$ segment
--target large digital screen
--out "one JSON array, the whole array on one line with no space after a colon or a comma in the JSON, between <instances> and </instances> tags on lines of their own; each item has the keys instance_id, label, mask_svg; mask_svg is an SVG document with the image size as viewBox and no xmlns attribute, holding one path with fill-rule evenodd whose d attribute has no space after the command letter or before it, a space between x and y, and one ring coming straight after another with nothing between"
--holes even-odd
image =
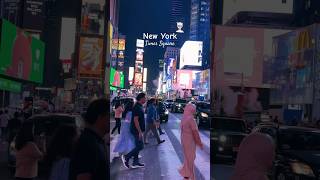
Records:
<instances>
[{"instance_id":1,"label":"large digital screen","mask_svg":"<svg viewBox=\"0 0 320 180\"><path fill-rule=\"evenodd\" d=\"M102 65L103 39L99 38L80 37L80 46L79 67L79 75L82 77L100 77L102 72Z\"/></svg>"},{"instance_id":2,"label":"large digital screen","mask_svg":"<svg viewBox=\"0 0 320 180\"><path fill-rule=\"evenodd\" d=\"M111 68L110 73L110 85L114 87L124 88L124 76L123 72L116 71L115 69Z\"/></svg>"},{"instance_id":3,"label":"large digital screen","mask_svg":"<svg viewBox=\"0 0 320 180\"><path fill-rule=\"evenodd\" d=\"M184 68L184 66L202 66L202 59L203 43L200 41L186 41L182 47L180 51L180 69Z\"/></svg>"},{"instance_id":4,"label":"large digital screen","mask_svg":"<svg viewBox=\"0 0 320 180\"><path fill-rule=\"evenodd\" d=\"M0 54L1 59L0 62L0 74L16 78L35 82L42 83L43 79L43 73L45 57L45 43L33 37L29 34L18 28L10 22L3 19L1 25L1 31Z\"/></svg>"},{"instance_id":5,"label":"large digital screen","mask_svg":"<svg viewBox=\"0 0 320 180\"><path fill-rule=\"evenodd\" d=\"M244 11L260 12L281 13L292 13L293 11L293 0L261 0L257 1L251 0L223 0L223 24L224 24L228 21L235 15L239 12Z\"/></svg>"},{"instance_id":6,"label":"large digital screen","mask_svg":"<svg viewBox=\"0 0 320 180\"><path fill-rule=\"evenodd\" d=\"M177 70L177 83L176 87L179 89L192 89L193 73L193 71L191 70Z\"/></svg>"},{"instance_id":7,"label":"large digital screen","mask_svg":"<svg viewBox=\"0 0 320 180\"><path fill-rule=\"evenodd\" d=\"M82 1L81 20L81 32L86 34L90 34L103 35L104 33L104 23L105 19L104 16L104 12L105 0L84 0Z\"/></svg>"},{"instance_id":8,"label":"large digital screen","mask_svg":"<svg viewBox=\"0 0 320 180\"><path fill-rule=\"evenodd\" d=\"M143 84L143 77L142 73L135 73L134 78L134 85L137 86L142 86Z\"/></svg>"}]
</instances>

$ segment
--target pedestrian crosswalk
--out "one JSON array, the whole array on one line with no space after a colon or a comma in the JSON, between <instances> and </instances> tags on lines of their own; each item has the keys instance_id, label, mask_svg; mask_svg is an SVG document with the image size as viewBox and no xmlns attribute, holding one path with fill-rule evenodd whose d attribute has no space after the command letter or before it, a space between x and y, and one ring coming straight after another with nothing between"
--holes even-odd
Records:
<instances>
[{"instance_id":1,"label":"pedestrian crosswalk","mask_svg":"<svg viewBox=\"0 0 320 180\"><path fill-rule=\"evenodd\" d=\"M111 169L112 175L111 179L119 180L129 178L137 179L168 180L172 180L183 179L178 172L178 170L181 166L183 161L182 148L180 141L180 133L179 129L165 129L166 134L161 136L162 139L166 140L166 142L158 146L155 139L154 139L147 145L141 153L142 156L141 161L145 163L146 167L134 170L130 169L125 169L122 164L118 154L113 152L113 149L118 139L117 136L112 139L110 146L111 151L110 156ZM202 175L197 175L197 180L205 180L210 179L210 152L200 150L200 148L197 152L197 156L195 161L196 171ZM206 149L210 149L210 140L208 136L200 134L202 140L205 145Z\"/></svg>"}]
</instances>

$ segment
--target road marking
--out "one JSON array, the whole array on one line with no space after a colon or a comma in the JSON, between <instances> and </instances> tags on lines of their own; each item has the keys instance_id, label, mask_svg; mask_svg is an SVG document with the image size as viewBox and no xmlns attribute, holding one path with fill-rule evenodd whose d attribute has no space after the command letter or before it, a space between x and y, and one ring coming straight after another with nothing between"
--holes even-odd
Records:
<instances>
[{"instance_id":1,"label":"road marking","mask_svg":"<svg viewBox=\"0 0 320 180\"><path fill-rule=\"evenodd\" d=\"M161 163L161 167L160 172L161 170L161 176L166 178L162 178L172 180L181 179L181 177L179 173L178 174L178 169L180 168L182 164L170 140L167 135L161 137L166 141L160 145L159 144L158 151L159 149L158 154Z\"/></svg>"},{"instance_id":2,"label":"road marking","mask_svg":"<svg viewBox=\"0 0 320 180\"><path fill-rule=\"evenodd\" d=\"M208 179L209 180L210 178L210 154L208 154L205 152L197 149L196 154L195 165L202 175L206 180ZM180 130L174 129L172 130L171 130L174 135L178 140L180 143L181 145L180 134Z\"/></svg>"}]
</instances>

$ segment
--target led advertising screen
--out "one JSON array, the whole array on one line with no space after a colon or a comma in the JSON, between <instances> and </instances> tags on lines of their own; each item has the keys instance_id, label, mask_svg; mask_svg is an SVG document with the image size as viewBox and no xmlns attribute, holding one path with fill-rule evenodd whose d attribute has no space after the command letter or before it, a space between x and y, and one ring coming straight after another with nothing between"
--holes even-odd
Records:
<instances>
[{"instance_id":1,"label":"led advertising screen","mask_svg":"<svg viewBox=\"0 0 320 180\"><path fill-rule=\"evenodd\" d=\"M124 70L124 59L118 59L117 64L117 70L123 72Z\"/></svg>"},{"instance_id":2,"label":"led advertising screen","mask_svg":"<svg viewBox=\"0 0 320 180\"><path fill-rule=\"evenodd\" d=\"M193 73L193 71L191 70L177 70L177 88L180 89L192 89Z\"/></svg>"},{"instance_id":3,"label":"led advertising screen","mask_svg":"<svg viewBox=\"0 0 320 180\"><path fill-rule=\"evenodd\" d=\"M81 37L80 40L80 46L79 67L79 75L82 77L100 77L102 72L102 63L103 39L99 38L95 38Z\"/></svg>"},{"instance_id":4,"label":"led advertising screen","mask_svg":"<svg viewBox=\"0 0 320 180\"><path fill-rule=\"evenodd\" d=\"M129 67L129 75L128 79L130 83L132 83L134 76L134 67Z\"/></svg>"},{"instance_id":5,"label":"led advertising screen","mask_svg":"<svg viewBox=\"0 0 320 180\"><path fill-rule=\"evenodd\" d=\"M143 78L143 82L147 82L147 72L148 72L146 67L145 69L144 67Z\"/></svg>"},{"instance_id":6,"label":"led advertising screen","mask_svg":"<svg viewBox=\"0 0 320 180\"><path fill-rule=\"evenodd\" d=\"M84 0L82 1L81 20L81 32L87 34L103 35L104 33L104 20L105 20L104 16L104 12L105 0Z\"/></svg>"},{"instance_id":7,"label":"led advertising screen","mask_svg":"<svg viewBox=\"0 0 320 180\"><path fill-rule=\"evenodd\" d=\"M143 50L141 49L137 49L136 54L136 60L138 61L142 61L143 59Z\"/></svg>"},{"instance_id":8,"label":"led advertising screen","mask_svg":"<svg viewBox=\"0 0 320 180\"><path fill-rule=\"evenodd\" d=\"M44 20L45 16L44 11L44 1L42 0L26 0L24 1L23 20L23 28L27 29L38 30L42 30L44 26Z\"/></svg>"},{"instance_id":9,"label":"led advertising screen","mask_svg":"<svg viewBox=\"0 0 320 180\"><path fill-rule=\"evenodd\" d=\"M118 50L120 51L124 51L125 49L126 42L125 39L119 39L118 44Z\"/></svg>"},{"instance_id":10,"label":"led advertising screen","mask_svg":"<svg viewBox=\"0 0 320 180\"><path fill-rule=\"evenodd\" d=\"M43 73L45 57L45 43L33 37L29 34L23 31L8 21L2 19L1 28L0 56L1 57L0 66L0 74L11 77L30 81L40 83L42 83L43 79Z\"/></svg>"},{"instance_id":11,"label":"led advertising screen","mask_svg":"<svg viewBox=\"0 0 320 180\"><path fill-rule=\"evenodd\" d=\"M228 19L229 20L235 15L239 12L244 11L260 12L281 13L292 13L293 11L293 0L261 0L257 1L249 0L223 0L223 24L227 23Z\"/></svg>"},{"instance_id":12,"label":"led advertising screen","mask_svg":"<svg viewBox=\"0 0 320 180\"><path fill-rule=\"evenodd\" d=\"M143 73L143 61L136 61L136 65L135 70L136 73Z\"/></svg>"},{"instance_id":13,"label":"led advertising screen","mask_svg":"<svg viewBox=\"0 0 320 180\"><path fill-rule=\"evenodd\" d=\"M186 41L182 47L180 51L180 69L184 68L184 66L202 66L202 59L203 43L200 41Z\"/></svg>"},{"instance_id":14,"label":"led advertising screen","mask_svg":"<svg viewBox=\"0 0 320 180\"><path fill-rule=\"evenodd\" d=\"M137 86L142 86L143 84L143 77L142 73L135 73L134 80L134 85Z\"/></svg>"},{"instance_id":15,"label":"led advertising screen","mask_svg":"<svg viewBox=\"0 0 320 180\"><path fill-rule=\"evenodd\" d=\"M124 76L123 72L116 71L115 69L111 68L110 73L110 85L114 87L124 88Z\"/></svg>"}]
</instances>

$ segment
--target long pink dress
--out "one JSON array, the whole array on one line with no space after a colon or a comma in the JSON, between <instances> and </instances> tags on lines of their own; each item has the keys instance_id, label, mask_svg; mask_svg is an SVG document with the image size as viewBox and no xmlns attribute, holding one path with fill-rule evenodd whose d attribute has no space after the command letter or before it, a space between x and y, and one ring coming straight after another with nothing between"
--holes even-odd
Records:
<instances>
[{"instance_id":1,"label":"long pink dress","mask_svg":"<svg viewBox=\"0 0 320 180\"><path fill-rule=\"evenodd\" d=\"M192 130L193 132L194 130L198 131L198 128L194 119L193 113L194 114L196 110L194 106L195 105L189 104L185 108L183 117L181 123L181 141L183 149L184 157L184 161L183 165L179 170L180 175L183 177L187 177L190 179L195 180L195 173L194 171L195 167L194 163L196 156L196 142L193 136Z\"/></svg>"}]
</instances>

